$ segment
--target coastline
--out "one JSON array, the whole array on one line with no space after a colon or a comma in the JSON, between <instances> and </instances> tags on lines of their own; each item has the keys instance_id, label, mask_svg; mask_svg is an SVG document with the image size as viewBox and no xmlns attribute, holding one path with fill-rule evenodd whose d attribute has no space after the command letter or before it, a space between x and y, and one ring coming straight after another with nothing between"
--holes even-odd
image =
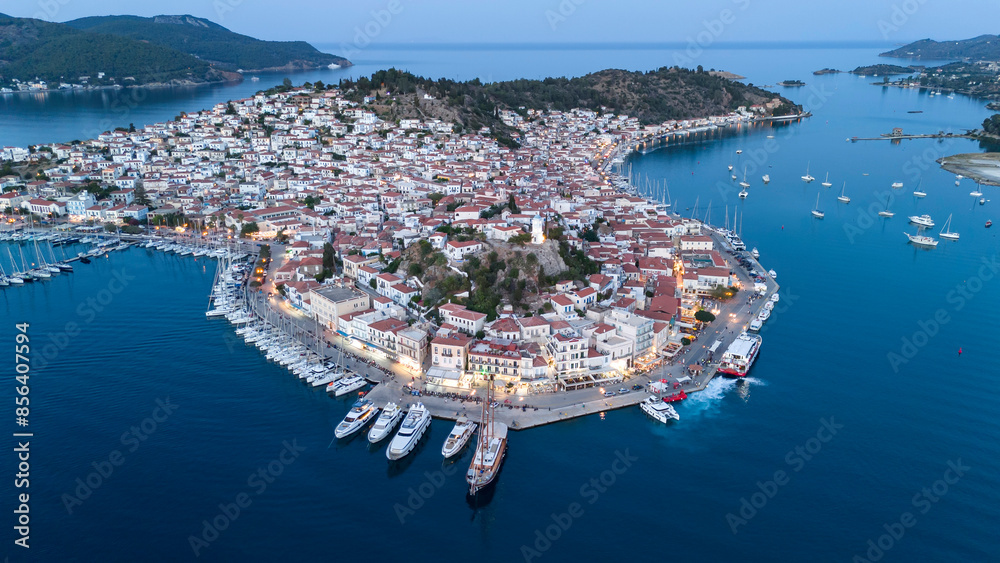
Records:
<instances>
[{"instance_id":1,"label":"coastline","mask_svg":"<svg viewBox=\"0 0 1000 563\"><path fill-rule=\"evenodd\" d=\"M986 185L1000 186L1000 153L965 153L941 158L937 160L943 169L953 173L962 175Z\"/></svg>"}]
</instances>

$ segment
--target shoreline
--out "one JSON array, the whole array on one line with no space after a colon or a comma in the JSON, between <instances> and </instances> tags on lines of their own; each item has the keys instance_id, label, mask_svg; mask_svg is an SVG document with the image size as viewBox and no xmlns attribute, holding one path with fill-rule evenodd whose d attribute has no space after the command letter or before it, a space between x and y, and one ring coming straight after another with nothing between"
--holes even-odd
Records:
<instances>
[{"instance_id":1,"label":"shoreline","mask_svg":"<svg viewBox=\"0 0 1000 563\"><path fill-rule=\"evenodd\" d=\"M1000 186L1000 153L965 153L941 158L936 161L945 170L955 174L960 174L985 185Z\"/></svg>"}]
</instances>

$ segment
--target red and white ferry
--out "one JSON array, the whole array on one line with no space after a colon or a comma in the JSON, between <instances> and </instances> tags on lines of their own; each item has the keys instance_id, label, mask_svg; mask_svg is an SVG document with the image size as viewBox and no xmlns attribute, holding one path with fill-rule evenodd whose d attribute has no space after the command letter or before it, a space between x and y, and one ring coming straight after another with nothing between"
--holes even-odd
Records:
<instances>
[{"instance_id":1,"label":"red and white ferry","mask_svg":"<svg viewBox=\"0 0 1000 563\"><path fill-rule=\"evenodd\" d=\"M761 336L757 335L751 335L745 332L736 338L723 355L718 370L719 373L736 377L744 377L750 369L758 354L762 340Z\"/></svg>"}]
</instances>

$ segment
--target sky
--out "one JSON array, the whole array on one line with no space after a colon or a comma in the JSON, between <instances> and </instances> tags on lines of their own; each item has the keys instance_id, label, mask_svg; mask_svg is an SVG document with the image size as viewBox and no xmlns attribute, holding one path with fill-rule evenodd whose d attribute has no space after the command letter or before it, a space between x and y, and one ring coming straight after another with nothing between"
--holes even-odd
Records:
<instances>
[{"instance_id":1,"label":"sky","mask_svg":"<svg viewBox=\"0 0 1000 563\"><path fill-rule=\"evenodd\" d=\"M129 0L3 0L0 11L11 15L60 22L86 16L122 14L149 16L165 13L193 15L206 18L239 33L270 40L300 40L329 45L416 43L668 43L721 45L736 42L858 42L903 44L920 38L961 39L998 31L995 18L996 0L709 0L500 0L320 0L173 0L167 4Z\"/></svg>"}]
</instances>

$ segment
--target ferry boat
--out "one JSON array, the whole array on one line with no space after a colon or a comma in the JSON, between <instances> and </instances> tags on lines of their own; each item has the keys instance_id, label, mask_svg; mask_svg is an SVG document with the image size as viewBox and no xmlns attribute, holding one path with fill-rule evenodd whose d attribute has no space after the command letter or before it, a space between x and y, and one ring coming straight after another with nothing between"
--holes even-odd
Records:
<instances>
[{"instance_id":1,"label":"ferry boat","mask_svg":"<svg viewBox=\"0 0 1000 563\"><path fill-rule=\"evenodd\" d=\"M507 435L508 429L505 423L495 421L493 401L493 377L491 374L487 390L487 395L483 401L482 425L480 431L476 449L466 476L466 480L469 485L469 496L473 497L493 483L500 471L507 449Z\"/></svg>"},{"instance_id":2,"label":"ferry boat","mask_svg":"<svg viewBox=\"0 0 1000 563\"><path fill-rule=\"evenodd\" d=\"M373 402L367 399L360 399L354 404L341 423L336 427L335 432L336 438L344 438L353 434L362 428L373 419L377 416L378 411Z\"/></svg>"},{"instance_id":3,"label":"ferry boat","mask_svg":"<svg viewBox=\"0 0 1000 563\"><path fill-rule=\"evenodd\" d=\"M744 333L735 339L723 355L718 371L719 373L738 377L744 377L748 373L758 354L762 341L762 337L758 335L752 335Z\"/></svg>"},{"instance_id":4,"label":"ferry boat","mask_svg":"<svg viewBox=\"0 0 1000 563\"><path fill-rule=\"evenodd\" d=\"M389 460L398 460L404 457L413 450L431 423L431 417L427 408L422 403L418 403L410 408L399 430L392 440L386 451L386 455Z\"/></svg>"},{"instance_id":5,"label":"ferry boat","mask_svg":"<svg viewBox=\"0 0 1000 563\"><path fill-rule=\"evenodd\" d=\"M679 420L679 416L673 406L660 400L653 396L650 396L639 405L642 411L654 419L662 423L666 424L668 420Z\"/></svg>"},{"instance_id":6,"label":"ferry boat","mask_svg":"<svg viewBox=\"0 0 1000 563\"><path fill-rule=\"evenodd\" d=\"M476 430L476 424L463 416L457 419L455 424L442 447L442 454L445 459L450 458L461 452Z\"/></svg>"},{"instance_id":7,"label":"ferry boat","mask_svg":"<svg viewBox=\"0 0 1000 563\"><path fill-rule=\"evenodd\" d=\"M390 401L385 407L368 433L368 441L373 444L377 443L390 435L403 416L403 411L394 403Z\"/></svg>"},{"instance_id":8,"label":"ferry boat","mask_svg":"<svg viewBox=\"0 0 1000 563\"><path fill-rule=\"evenodd\" d=\"M921 227L929 228L934 227L935 224L930 216L926 214L918 216L910 216L909 221Z\"/></svg>"},{"instance_id":9,"label":"ferry boat","mask_svg":"<svg viewBox=\"0 0 1000 563\"><path fill-rule=\"evenodd\" d=\"M917 246L926 247L931 248L936 247L939 241L931 237L920 235L913 235L903 232L909 240L909 242Z\"/></svg>"}]
</instances>

